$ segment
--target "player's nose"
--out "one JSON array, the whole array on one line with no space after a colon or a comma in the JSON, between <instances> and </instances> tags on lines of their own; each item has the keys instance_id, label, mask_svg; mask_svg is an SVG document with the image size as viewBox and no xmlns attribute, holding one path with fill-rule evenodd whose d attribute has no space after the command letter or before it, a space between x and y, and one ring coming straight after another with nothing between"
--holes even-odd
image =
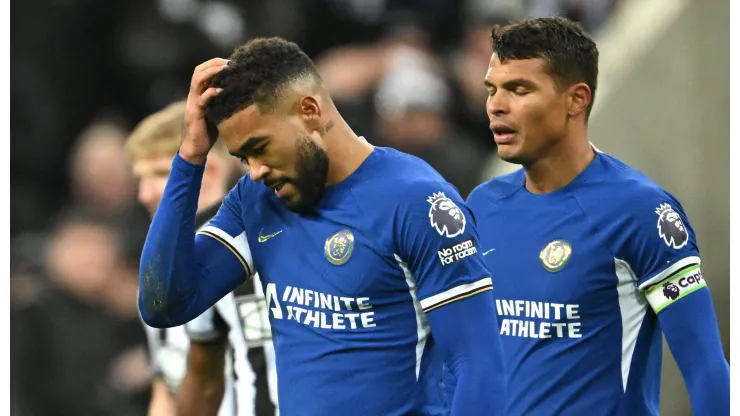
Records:
<instances>
[{"instance_id":1,"label":"player's nose","mask_svg":"<svg viewBox=\"0 0 740 416\"><path fill-rule=\"evenodd\" d=\"M509 111L508 103L506 95L503 91L501 91L489 96L486 105L486 109L489 115L489 117L500 116L508 113Z\"/></svg>"},{"instance_id":2,"label":"player's nose","mask_svg":"<svg viewBox=\"0 0 740 416\"><path fill-rule=\"evenodd\" d=\"M259 181L263 180L270 172L270 168L264 164L263 164L256 160L249 160L249 167L250 175L251 179L255 181Z\"/></svg>"}]
</instances>

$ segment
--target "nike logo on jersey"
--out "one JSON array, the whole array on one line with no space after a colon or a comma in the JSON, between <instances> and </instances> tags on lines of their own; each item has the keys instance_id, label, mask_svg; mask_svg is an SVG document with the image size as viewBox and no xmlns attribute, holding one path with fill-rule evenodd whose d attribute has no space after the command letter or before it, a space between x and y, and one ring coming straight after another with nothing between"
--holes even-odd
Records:
<instances>
[{"instance_id":1,"label":"nike logo on jersey","mask_svg":"<svg viewBox=\"0 0 740 416\"><path fill-rule=\"evenodd\" d=\"M494 249L490 249L482 253L483 256L485 256L494 251L496 250Z\"/></svg>"},{"instance_id":2,"label":"nike logo on jersey","mask_svg":"<svg viewBox=\"0 0 740 416\"><path fill-rule=\"evenodd\" d=\"M276 236L282 232L284 230L280 230L274 233L265 235L262 235L262 229L261 229L258 237L258 241L259 243L263 243L272 238Z\"/></svg>"}]
</instances>

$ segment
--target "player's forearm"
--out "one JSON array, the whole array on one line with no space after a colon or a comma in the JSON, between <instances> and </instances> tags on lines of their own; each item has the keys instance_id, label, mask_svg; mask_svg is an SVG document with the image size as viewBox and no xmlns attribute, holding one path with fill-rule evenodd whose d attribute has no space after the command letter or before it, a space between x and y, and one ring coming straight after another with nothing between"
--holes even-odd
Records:
<instances>
[{"instance_id":1,"label":"player's forearm","mask_svg":"<svg viewBox=\"0 0 740 416\"><path fill-rule=\"evenodd\" d=\"M174 160L167 184L159 206L151 224L142 254L140 268L139 307L142 317L147 324L154 327L169 327L183 324L196 316L202 311L199 306L194 304L198 297L199 268L195 255L194 239L195 235L195 219L204 165L194 165L186 162L177 156ZM203 310L209 305L204 305Z\"/></svg>"},{"instance_id":2,"label":"player's forearm","mask_svg":"<svg viewBox=\"0 0 740 416\"><path fill-rule=\"evenodd\" d=\"M154 378L152 385L152 392L151 399L148 411L148 416L175 416L175 402L165 382L158 378Z\"/></svg>"},{"instance_id":3,"label":"player's forearm","mask_svg":"<svg viewBox=\"0 0 740 416\"><path fill-rule=\"evenodd\" d=\"M698 416L709 415L730 415L730 394L729 365L723 358L713 357L709 359L705 359L701 367L686 371L682 370L692 405L693 414Z\"/></svg>"},{"instance_id":4,"label":"player's forearm","mask_svg":"<svg viewBox=\"0 0 740 416\"><path fill-rule=\"evenodd\" d=\"M225 379L224 374L226 345L225 338L208 344L192 343L188 355L188 369L177 395L177 416L194 416L217 415L220 406L223 398L225 387Z\"/></svg>"},{"instance_id":5,"label":"player's forearm","mask_svg":"<svg viewBox=\"0 0 740 416\"><path fill-rule=\"evenodd\" d=\"M505 381L501 346L493 299L491 292L484 292L466 299L451 303L429 313L429 320L432 332L455 381L454 392L451 399L451 416L503 415ZM452 380L448 377L447 382Z\"/></svg>"},{"instance_id":6,"label":"player's forearm","mask_svg":"<svg viewBox=\"0 0 740 416\"><path fill-rule=\"evenodd\" d=\"M659 315L660 323L672 353L683 375L695 415L729 415L730 397L730 386L729 365L725 359L720 336L710 294L708 288L703 288L665 308Z\"/></svg>"}]
</instances>

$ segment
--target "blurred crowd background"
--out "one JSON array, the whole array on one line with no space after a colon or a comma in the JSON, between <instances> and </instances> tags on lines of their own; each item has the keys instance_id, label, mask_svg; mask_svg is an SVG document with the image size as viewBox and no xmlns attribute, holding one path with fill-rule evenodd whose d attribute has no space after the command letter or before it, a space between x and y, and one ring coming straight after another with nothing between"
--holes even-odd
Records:
<instances>
[{"instance_id":1,"label":"blurred crowd background","mask_svg":"<svg viewBox=\"0 0 740 416\"><path fill-rule=\"evenodd\" d=\"M490 27L532 16L561 15L579 21L594 37L602 52L599 91L590 124L591 139L597 147L644 171L681 200L699 237L705 275L712 291L729 360L729 0L371 0L24 0L11 3L11 414L20 416L71 415L146 415L150 383L144 333L136 305L139 255L147 229L148 217L136 201L136 187L123 146L129 130L142 118L185 96L193 67L214 56L227 57L235 46L255 36L281 36L297 42L316 62L340 110L354 130L374 144L393 147L425 158L466 196L478 183L516 168L497 159L485 111L486 91L482 84L490 56ZM690 407L680 374L667 354L662 405L665 415L689 415Z\"/></svg>"}]
</instances>

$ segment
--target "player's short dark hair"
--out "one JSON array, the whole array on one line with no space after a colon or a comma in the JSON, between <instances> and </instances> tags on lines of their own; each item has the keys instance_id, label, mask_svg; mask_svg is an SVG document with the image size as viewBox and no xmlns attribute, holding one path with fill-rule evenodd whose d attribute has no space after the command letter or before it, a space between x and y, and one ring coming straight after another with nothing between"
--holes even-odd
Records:
<instances>
[{"instance_id":1,"label":"player's short dark hair","mask_svg":"<svg viewBox=\"0 0 740 416\"><path fill-rule=\"evenodd\" d=\"M494 27L492 31L493 51L502 62L512 59L517 60L540 58L546 60L546 70L554 79L558 88L563 89L578 82L585 82L591 90L592 99L587 110L587 118L593 105L597 86L598 68L598 49L591 37L576 23L567 19L558 17L546 17L529 19L503 27Z\"/></svg>"},{"instance_id":2,"label":"player's short dark hair","mask_svg":"<svg viewBox=\"0 0 740 416\"><path fill-rule=\"evenodd\" d=\"M223 89L220 94L211 100L206 107L206 118L211 122L217 124L255 103L263 114L273 111L283 88L290 83L307 76L320 77L312 60L294 43L278 37L271 38L256 38L235 49L230 58L228 66L216 75L211 82L211 86Z\"/></svg>"}]
</instances>

